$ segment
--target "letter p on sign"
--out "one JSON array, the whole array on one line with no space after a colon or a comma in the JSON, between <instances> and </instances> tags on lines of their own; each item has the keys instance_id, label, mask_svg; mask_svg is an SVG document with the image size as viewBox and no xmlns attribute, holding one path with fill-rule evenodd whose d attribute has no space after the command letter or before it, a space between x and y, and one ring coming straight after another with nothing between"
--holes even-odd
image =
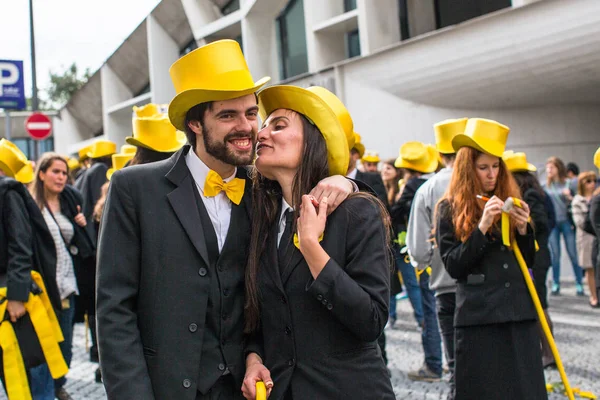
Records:
<instances>
[{"instance_id":1,"label":"letter p on sign","mask_svg":"<svg viewBox=\"0 0 600 400\"><path fill-rule=\"evenodd\" d=\"M0 62L0 96L4 95L4 85L13 85L17 83L19 79L19 70L15 64L10 63Z\"/></svg>"}]
</instances>

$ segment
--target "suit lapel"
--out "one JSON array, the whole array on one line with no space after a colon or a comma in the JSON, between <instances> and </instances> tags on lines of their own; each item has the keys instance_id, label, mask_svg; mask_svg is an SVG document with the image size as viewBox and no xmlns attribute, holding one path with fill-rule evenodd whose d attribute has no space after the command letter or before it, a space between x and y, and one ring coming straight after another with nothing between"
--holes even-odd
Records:
<instances>
[{"instance_id":1,"label":"suit lapel","mask_svg":"<svg viewBox=\"0 0 600 400\"><path fill-rule=\"evenodd\" d=\"M266 245L265 254L261 259L261 268L266 271L277 288L284 294L284 290L279 267L277 243L278 231L279 225L275 222L271 228L268 241ZM280 206L276 215L279 215L281 211L281 206Z\"/></svg>"},{"instance_id":2,"label":"suit lapel","mask_svg":"<svg viewBox=\"0 0 600 400\"><path fill-rule=\"evenodd\" d=\"M232 235L238 235L240 229L245 228L247 224L250 224L250 207L249 205L251 197L251 181L248 179L246 169L239 167L237 168L236 178L245 179L245 187L243 196L239 205L232 203L232 209L230 219L230 224L223 247L221 252L225 252L226 250L231 244L236 242L232 237Z\"/></svg>"},{"instance_id":3,"label":"suit lapel","mask_svg":"<svg viewBox=\"0 0 600 400\"><path fill-rule=\"evenodd\" d=\"M292 273L302 260L304 260L303 256L299 249L296 246L292 244L288 250L286 255L285 260L287 266L281 278L283 285L285 285Z\"/></svg>"},{"instance_id":4,"label":"suit lapel","mask_svg":"<svg viewBox=\"0 0 600 400\"><path fill-rule=\"evenodd\" d=\"M186 146L174 156L176 160L172 169L167 173L166 177L178 186L166 196L167 197L176 215L194 246L206 264L210 265L207 247L200 217L193 190L197 190L185 161L185 156L189 150L190 146Z\"/></svg>"}]
</instances>

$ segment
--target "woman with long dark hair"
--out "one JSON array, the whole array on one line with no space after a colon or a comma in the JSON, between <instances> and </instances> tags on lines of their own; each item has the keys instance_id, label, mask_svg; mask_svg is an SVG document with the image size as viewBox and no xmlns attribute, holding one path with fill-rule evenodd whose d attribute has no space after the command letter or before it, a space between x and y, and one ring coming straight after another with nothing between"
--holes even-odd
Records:
<instances>
[{"instance_id":1,"label":"woman with long dark hair","mask_svg":"<svg viewBox=\"0 0 600 400\"><path fill-rule=\"evenodd\" d=\"M550 233L549 218L547 206L547 195L541 186L537 177L533 174L537 170L535 166L527 162L525 153L519 152L506 152L503 157L508 169L512 174L520 189L523 199L529 207L539 249L536 253L534 263L531 267L533 274L533 279L540 302L551 330L553 326L548 310L547 291L547 274L551 264L551 258L548 243ZM544 367L556 366L554 358L549 344L540 323L538 323L542 346L542 358Z\"/></svg>"},{"instance_id":2,"label":"woman with long dark hair","mask_svg":"<svg viewBox=\"0 0 600 400\"><path fill-rule=\"evenodd\" d=\"M69 366L72 355L73 321L74 317L75 297L79 292L74 266L84 258L90 257L93 253L93 244L85 228L87 223L82 211L83 199L78 191L67 184L69 170L67 162L63 157L55 153L45 153L38 161L34 181L31 188L31 194L41 211L52 237L56 250L56 281L62 303L62 309L57 311L57 318L65 340L59 344L66 362ZM66 381L64 377L55 381L56 397L60 399L70 399L69 395L64 388Z\"/></svg>"},{"instance_id":3,"label":"woman with long dark hair","mask_svg":"<svg viewBox=\"0 0 600 400\"><path fill-rule=\"evenodd\" d=\"M452 143L457 155L448 191L437 207L436 240L445 267L451 277L457 280L455 323L455 369L456 399L547 399L543 371L536 312L512 248L503 244L500 222L503 207L508 198L520 198L520 190L501 157L508 137L509 128L494 121L481 119L469 119L464 133L454 137ZM510 211L510 242L518 245L528 265L533 266L535 251L535 236L528 222L530 212L527 203L521 202L521 207L514 206Z\"/></svg>"},{"instance_id":4,"label":"woman with long dark hair","mask_svg":"<svg viewBox=\"0 0 600 400\"><path fill-rule=\"evenodd\" d=\"M384 206L371 194L354 193L327 217L327 198L314 205L307 194L321 179L346 172L352 138L352 120L340 100L324 88L314 87L307 89L290 86L273 86L258 94L264 124L258 136L253 193L254 211L250 255L246 275L246 332L252 336L243 391L245 398L254 399L256 380L265 379L265 371L269 370L274 382L265 381L272 390L270 399L306 399L365 398L394 399L394 394L377 341L388 318L390 264L389 251L389 224Z\"/></svg>"}]
</instances>

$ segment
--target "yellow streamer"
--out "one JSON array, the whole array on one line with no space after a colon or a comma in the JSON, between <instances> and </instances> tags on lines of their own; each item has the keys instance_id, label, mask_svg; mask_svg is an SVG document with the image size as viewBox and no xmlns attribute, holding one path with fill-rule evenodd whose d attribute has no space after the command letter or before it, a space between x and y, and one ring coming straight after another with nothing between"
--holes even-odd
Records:
<instances>
[{"instance_id":1,"label":"yellow streamer","mask_svg":"<svg viewBox=\"0 0 600 400\"><path fill-rule=\"evenodd\" d=\"M10 321L5 319L0 325L0 346L2 347L3 355L2 361L4 370L6 390L9 399L17 399L30 400L32 399L23 359L15 332ZM4 301L0 307L0 315L4 316L6 311L7 301ZM4 292L7 289L3 288Z\"/></svg>"},{"instance_id":2,"label":"yellow streamer","mask_svg":"<svg viewBox=\"0 0 600 400\"><path fill-rule=\"evenodd\" d=\"M267 399L266 392L266 387L264 383L265 382L259 381L257 382L256 383L256 395L255 399L258 400L265 400Z\"/></svg>"}]
</instances>

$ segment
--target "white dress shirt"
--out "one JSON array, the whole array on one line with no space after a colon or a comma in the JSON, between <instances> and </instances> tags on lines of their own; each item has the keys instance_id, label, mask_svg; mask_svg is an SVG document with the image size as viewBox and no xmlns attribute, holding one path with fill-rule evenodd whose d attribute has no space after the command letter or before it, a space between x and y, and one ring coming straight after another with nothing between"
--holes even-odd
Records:
<instances>
[{"instance_id":1,"label":"white dress shirt","mask_svg":"<svg viewBox=\"0 0 600 400\"><path fill-rule=\"evenodd\" d=\"M219 251L220 253L225 242L230 224L231 217L232 203L223 190L216 196L207 198L204 194L204 187L206 179L210 169L196 154L191 148L186 157L186 164L191 173L202 200L212 223L217 238ZM237 168L232 175L224 180L225 184L231 181L236 177Z\"/></svg>"},{"instance_id":2,"label":"white dress shirt","mask_svg":"<svg viewBox=\"0 0 600 400\"><path fill-rule=\"evenodd\" d=\"M278 241L277 239L277 241L278 247L280 242L286 226L286 222L285 213L288 210L292 210L293 213L293 208L282 198L282 208L279 219Z\"/></svg>"},{"instance_id":3,"label":"white dress shirt","mask_svg":"<svg viewBox=\"0 0 600 400\"><path fill-rule=\"evenodd\" d=\"M353 170L346 175L346 177L351 179L355 180L357 175L358 170L359 169L355 168Z\"/></svg>"}]
</instances>

